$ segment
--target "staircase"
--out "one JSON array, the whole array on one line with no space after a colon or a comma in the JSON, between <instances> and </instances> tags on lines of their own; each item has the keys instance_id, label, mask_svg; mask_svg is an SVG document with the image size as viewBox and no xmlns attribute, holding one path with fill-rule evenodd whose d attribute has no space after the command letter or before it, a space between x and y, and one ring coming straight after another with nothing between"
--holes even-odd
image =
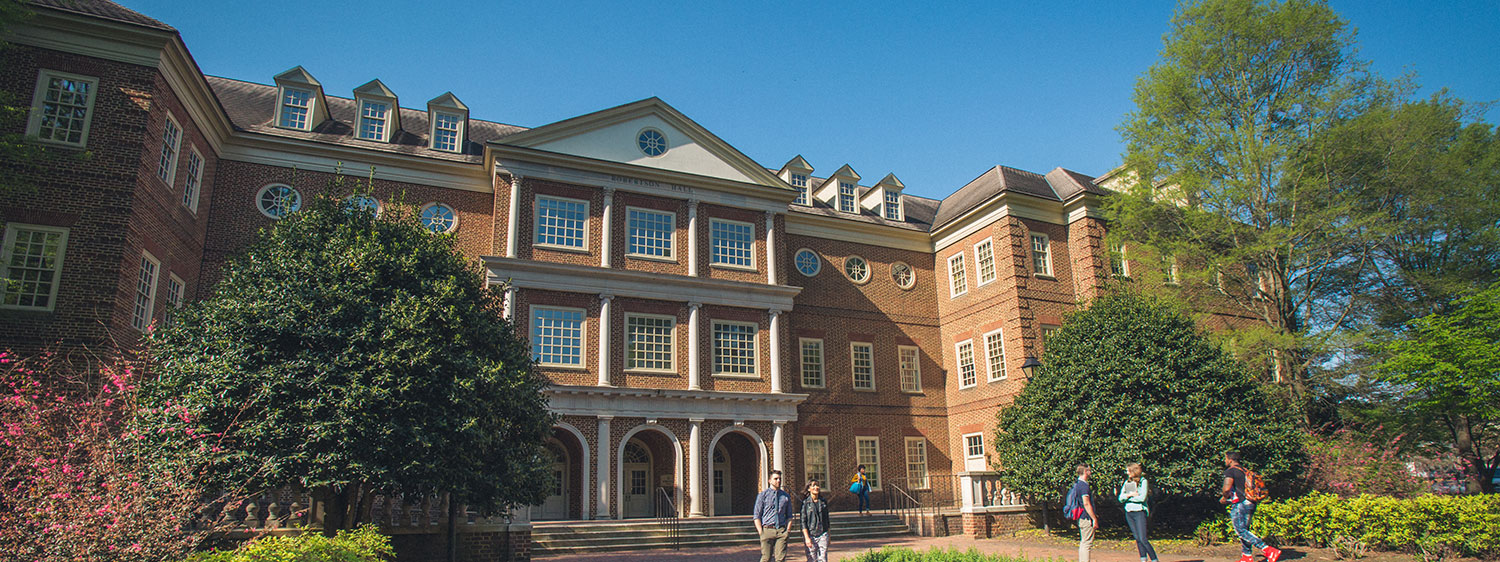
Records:
<instances>
[{"instance_id":1,"label":"staircase","mask_svg":"<svg viewBox=\"0 0 1500 562\"><path fill-rule=\"evenodd\" d=\"M541 522L533 523L531 556L548 557L579 553L672 548L672 541L663 525L654 519L619 521L587 521ZM758 539L749 515L721 517L687 518L679 520L678 543L682 549L742 545L758 545ZM830 522L830 539L834 541L909 535L911 530L899 519L888 515L860 516L856 514L832 514ZM790 528L789 544L800 544L800 526L795 520Z\"/></svg>"}]
</instances>

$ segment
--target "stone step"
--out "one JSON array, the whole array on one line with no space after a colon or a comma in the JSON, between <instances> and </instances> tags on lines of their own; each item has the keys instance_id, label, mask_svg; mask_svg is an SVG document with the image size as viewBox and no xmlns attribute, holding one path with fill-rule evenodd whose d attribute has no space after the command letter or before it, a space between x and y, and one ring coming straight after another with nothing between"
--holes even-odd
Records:
<instances>
[{"instance_id":1,"label":"stone step","mask_svg":"<svg viewBox=\"0 0 1500 562\"><path fill-rule=\"evenodd\" d=\"M541 537L533 535L533 544L545 547L624 542L661 539L666 540L671 536L668 530L659 528L646 531L599 533L587 533L572 535L550 535ZM694 538L755 540L756 535L753 529L747 528L742 530L708 529L680 530L677 535L682 541ZM903 534L910 531L906 526L898 522L888 524L874 525L845 529L835 528L835 535L859 533L888 533ZM800 534L800 528L794 527L789 530L793 534Z\"/></svg>"},{"instance_id":2,"label":"stone step","mask_svg":"<svg viewBox=\"0 0 1500 562\"><path fill-rule=\"evenodd\" d=\"M533 556L549 556L595 552L670 548L673 542L668 531L656 520L635 521L589 521L541 524L533 527ZM687 549L700 547L757 544L758 538L745 516L734 517L680 519L676 544L681 548ZM907 535L911 532L899 518L888 516L861 516L850 514L831 517L831 539L835 541ZM795 539L801 532L795 520L789 531Z\"/></svg>"}]
</instances>

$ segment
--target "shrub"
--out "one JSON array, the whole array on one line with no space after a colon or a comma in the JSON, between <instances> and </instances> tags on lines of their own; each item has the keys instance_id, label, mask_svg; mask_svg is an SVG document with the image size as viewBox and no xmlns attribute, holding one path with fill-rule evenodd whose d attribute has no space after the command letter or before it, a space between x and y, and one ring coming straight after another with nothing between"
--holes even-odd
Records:
<instances>
[{"instance_id":1,"label":"shrub","mask_svg":"<svg viewBox=\"0 0 1500 562\"><path fill-rule=\"evenodd\" d=\"M1383 496L1408 497L1418 495L1423 490L1423 483L1407 469L1396 448L1405 435L1396 436L1392 442L1381 444L1347 429L1340 429L1329 435L1309 435L1307 439L1309 462L1307 477L1312 491L1331 493L1346 497L1368 494Z\"/></svg>"},{"instance_id":2,"label":"shrub","mask_svg":"<svg viewBox=\"0 0 1500 562\"><path fill-rule=\"evenodd\" d=\"M233 550L200 553L188 558L187 562L378 562L394 559L394 551L387 537L381 534L372 526L362 526L353 530L343 530L333 537L327 537L314 533L285 536L267 536L250 541Z\"/></svg>"},{"instance_id":3,"label":"shrub","mask_svg":"<svg viewBox=\"0 0 1500 562\"><path fill-rule=\"evenodd\" d=\"M1397 550L1439 557L1443 553L1490 557L1500 553L1500 495L1445 496L1427 495L1409 499L1364 495L1348 498L1326 493L1314 493L1303 497L1282 501L1265 501L1256 510L1252 531L1267 541L1283 544L1302 543L1317 547L1332 547L1343 544L1362 544L1370 549ZM1228 537L1234 537L1227 518L1217 521Z\"/></svg>"},{"instance_id":4,"label":"shrub","mask_svg":"<svg viewBox=\"0 0 1500 562\"><path fill-rule=\"evenodd\" d=\"M973 549L966 551L932 549L924 552L918 552L911 549L886 547L879 550L871 550L851 560L855 562L1034 562L1024 558L1001 555L989 555L983 554Z\"/></svg>"}]
</instances>

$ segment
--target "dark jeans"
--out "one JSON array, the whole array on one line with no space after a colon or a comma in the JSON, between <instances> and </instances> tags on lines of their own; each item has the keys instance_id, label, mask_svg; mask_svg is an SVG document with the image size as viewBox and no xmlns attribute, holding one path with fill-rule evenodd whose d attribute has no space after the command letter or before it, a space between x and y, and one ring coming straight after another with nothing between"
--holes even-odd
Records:
<instances>
[{"instance_id":1,"label":"dark jeans","mask_svg":"<svg viewBox=\"0 0 1500 562\"><path fill-rule=\"evenodd\" d=\"M859 501L859 511L869 511L870 509L869 484L866 484L858 495Z\"/></svg>"},{"instance_id":2,"label":"dark jeans","mask_svg":"<svg viewBox=\"0 0 1500 562\"><path fill-rule=\"evenodd\" d=\"M1143 511L1126 511L1125 514L1127 523L1134 537L1140 558L1155 561L1159 559L1147 537L1147 514Z\"/></svg>"}]
</instances>

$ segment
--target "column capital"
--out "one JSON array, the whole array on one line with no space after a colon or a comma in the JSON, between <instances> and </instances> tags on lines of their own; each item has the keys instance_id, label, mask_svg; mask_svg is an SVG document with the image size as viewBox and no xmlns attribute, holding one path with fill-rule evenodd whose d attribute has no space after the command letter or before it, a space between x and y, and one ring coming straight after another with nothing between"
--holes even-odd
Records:
<instances>
[{"instance_id":1,"label":"column capital","mask_svg":"<svg viewBox=\"0 0 1500 562\"><path fill-rule=\"evenodd\" d=\"M516 173L511 173L511 181L513 185L518 183L524 180L524 176Z\"/></svg>"},{"instance_id":2,"label":"column capital","mask_svg":"<svg viewBox=\"0 0 1500 562\"><path fill-rule=\"evenodd\" d=\"M616 188L611 186L606 186L601 188L603 193L605 197L612 197L616 190Z\"/></svg>"},{"instance_id":3,"label":"column capital","mask_svg":"<svg viewBox=\"0 0 1500 562\"><path fill-rule=\"evenodd\" d=\"M615 295L607 293L602 293L598 296L601 302L608 302L612 301L615 297Z\"/></svg>"},{"instance_id":4,"label":"column capital","mask_svg":"<svg viewBox=\"0 0 1500 562\"><path fill-rule=\"evenodd\" d=\"M736 419L732 420L732 425L736 427L743 427L745 424L745 420L741 419Z\"/></svg>"},{"instance_id":5,"label":"column capital","mask_svg":"<svg viewBox=\"0 0 1500 562\"><path fill-rule=\"evenodd\" d=\"M784 311L778 308L771 308L767 310L771 318L779 317Z\"/></svg>"},{"instance_id":6,"label":"column capital","mask_svg":"<svg viewBox=\"0 0 1500 562\"><path fill-rule=\"evenodd\" d=\"M772 222L767 225L773 224L775 216L780 213L774 210L767 210L766 213L767 220Z\"/></svg>"},{"instance_id":7,"label":"column capital","mask_svg":"<svg viewBox=\"0 0 1500 562\"><path fill-rule=\"evenodd\" d=\"M692 301L687 303L688 308L691 310L695 310L700 309L704 304L700 302Z\"/></svg>"},{"instance_id":8,"label":"column capital","mask_svg":"<svg viewBox=\"0 0 1500 562\"><path fill-rule=\"evenodd\" d=\"M608 415L602 414L596 416L598 420L602 422L606 422L611 420L616 417L613 415Z\"/></svg>"},{"instance_id":9,"label":"column capital","mask_svg":"<svg viewBox=\"0 0 1500 562\"><path fill-rule=\"evenodd\" d=\"M657 418L647 418L645 423L647 424L645 425L659 425L658 420Z\"/></svg>"},{"instance_id":10,"label":"column capital","mask_svg":"<svg viewBox=\"0 0 1500 562\"><path fill-rule=\"evenodd\" d=\"M697 199L688 199L687 202L690 216L696 215L700 201Z\"/></svg>"},{"instance_id":11,"label":"column capital","mask_svg":"<svg viewBox=\"0 0 1500 562\"><path fill-rule=\"evenodd\" d=\"M790 420L773 420L773 425L778 426L783 426L790 422Z\"/></svg>"},{"instance_id":12,"label":"column capital","mask_svg":"<svg viewBox=\"0 0 1500 562\"><path fill-rule=\"evenodd\" d=\"M704 418L688 418L689 423L692 424L700 424L707 420Z\"/></svg>"}]
</instances>

